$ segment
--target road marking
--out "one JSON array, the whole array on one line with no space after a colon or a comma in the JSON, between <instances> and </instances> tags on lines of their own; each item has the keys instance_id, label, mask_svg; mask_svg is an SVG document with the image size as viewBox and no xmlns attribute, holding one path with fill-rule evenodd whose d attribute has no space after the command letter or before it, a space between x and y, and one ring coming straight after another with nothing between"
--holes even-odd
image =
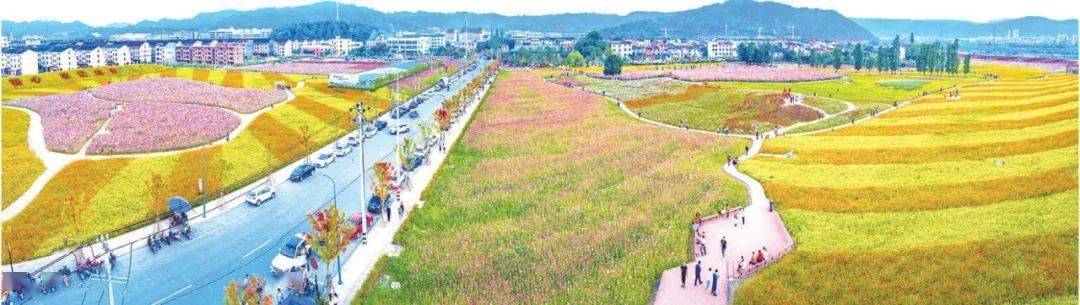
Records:
<instances>
[{"instance_id":1,"label":"road marking","mask_svg":"<svg viewBox=\"0 0 1080 305\"><path fill-rule=\"evenodd\" d=\"M255 248L242 257L244 258L246 258L248 257L269 243L272 239L267 239L266 241Z\"/></svg>"},{"instance_id":2,"label":"road marking","mask_svg":"<svg viewBox=\"0 0 1080 305\"><path fill-rule=\"evenodd\" d=\"M157 305L162 304L167 301L171 298L191 288L192 287L191 283L183 288L151 304L153 305Z\"/></svg>"}]
</instances>

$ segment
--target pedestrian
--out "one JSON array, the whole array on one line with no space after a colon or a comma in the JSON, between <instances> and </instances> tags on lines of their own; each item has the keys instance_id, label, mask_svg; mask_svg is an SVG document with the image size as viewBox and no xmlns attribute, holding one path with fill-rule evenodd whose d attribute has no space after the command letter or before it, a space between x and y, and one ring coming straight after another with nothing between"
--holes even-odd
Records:
<instances>
[{"instance_id":1,"label":"pedestrian","mask_svg":"<svg viewBox=\"0 0 1080 305\"><path fill-rule=\"evenodd\" d=\"M685 265L680 265L681 283L681 287L684 288L685 288L685 283L688 269L687 265L683 264Z\"/></svg>"},{"instance_id":2,"label":"pedestrian","mask_svg":"<svg viewBox=\"0 0 1080 305\"><path fill-rule=\"evenodd\" d=\"M387 222L388 223L390 222L392 214L391 216L391 214L392 210L390 206L390 204L387 204L385 211Z\"/></svg>"},{"instance_id":3,"label":"pedestrian","mask_svg":"<svg viewBox=\"0 0 1080 305\"><path fill-rule=\"evenodd\" d=\"M697 261L695 268L695 274L694 285L697 286L697 285L702 283L701 278L701 272L702 270L700 261Z\"/></svg>"},{"instance_id":4,"label":"pedestrian","mask_svg":"<svg viewBox=\"0 0 1080 305\"><path fill-rule=\"evenodd\" d=\"M741 216L741 221L744 226L746 223L745 214Z\"/></svg>"},{"instance_id":5,"label":"pedestrian","mask_svg":"<svg viewBox=\"0 0 1080 305\"><path fill-rule=\"evenodd\" d=\"M726 254L726 252L727 244L726 237L722 236L721 242L721 246L722 256L723 258Z\"/></svg>"},{"instance_id":6,"label":"pedestrian","mask_svg":"<svg viewBox=\"0 0 1080 305\"><path fill-rule=\"evenodd\" d=\"M713 285L711 291L711 292L713 296L717 296L717 291L719 275L718 276L717 270L714 270L712 274L712 279Z\"/></svg>"},{"instance_id":7,"label":"pedestrian","mask_svg":"<svg viewBox=\"0 0 1080 305\"><path fill-rule=\"evenodd\" d=\"M277 290L277 303L283 303L284 301L284 295L283 291L281 287L278 287Z\"/></svg>"},{"instance_id":8,"label":"pedestrian","mask_svg":"<svg viewBox=\"0 0 1080 305\"><path fill-rule=\"evenodd\" d=\"M701 237L700 242L700 253L702 256L706 255L706 246L704 237Z\"/></svg>"}]
</instances>

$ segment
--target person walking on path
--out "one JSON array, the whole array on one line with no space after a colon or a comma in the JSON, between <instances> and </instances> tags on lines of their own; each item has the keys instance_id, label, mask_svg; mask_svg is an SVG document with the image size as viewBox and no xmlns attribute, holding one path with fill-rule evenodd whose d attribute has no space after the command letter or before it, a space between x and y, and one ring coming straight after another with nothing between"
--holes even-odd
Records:
<instances>
[{"instance_id":1,"label":"person walking on path","mask_svg":"<svg viewBox=\"0 0 1080 305\"><path fill-rule=\"evenodd\" d=\"M723 235L720 244L721 242L721 249L722 257L726 256L726 252L727 244L726 237L723 237Z\"/></svg>"},{"instance_id":2,"label":"person walking on path","mask_svg":"<svg viewBox=\"0 0 1080 305\"><path fill-rule=\"evenodd\" d=\"M704 283L706 285L702 286L707 293L712 286L712 284L713 284L707 276L706 279ZM710 267L707 271L706 276L710 273L714 271Z\"/></svg>"},{"instance_id":3,"label":"person walking on path","mask_svg":"<svg viewBox=\"0 0 1080 305\"><path fill-rule=\"evenodd\" d=\"M687 275L687 269L688 269L687 265L680 265L681 283L681 287L684 288L685 288L685 284Z\"/></svg>"},{"instance_id":4,"label":"person walking on path","mask_svg":"<svg viewBox=\"0 0 1080 305\"><path fill-rule=\"evenodd\" d=\"M719 270L714 270L712 274L712 282L713 284L711 288L711 293L713 296L717 296L717 291L719 276L717 272Z\"/></svg>"},{"instance_id":5,"label":"person walking on path","mask_svg":"<svg viewBox=\"0 0 1080 305\"><path fill-rule=\"evenodd\" d=\"M701 266L701 262L697 260L697 263L695 267L695 274L694 285L696 286L702 283L701 278L701 270L702 272Z\"/></svg>"},{"instance_id":6,"label":"person walking on path","mask_svg":"<svg viewBox=\"0 0 1080 305\"><path fill-rule=\"evenodd\" d=\"M391 214L392 210L389 203L388 203L385 209L385 213L387 221L387 223L389 223L391 219Z\"/></svg>"}]
</instances>

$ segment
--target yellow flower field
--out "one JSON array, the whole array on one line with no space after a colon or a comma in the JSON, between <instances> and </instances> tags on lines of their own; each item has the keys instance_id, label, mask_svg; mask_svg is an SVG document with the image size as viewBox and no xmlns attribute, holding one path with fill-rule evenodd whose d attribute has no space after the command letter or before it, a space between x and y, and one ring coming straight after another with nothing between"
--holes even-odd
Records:
<instances>
[{"instance_id":1,"label":"yellow flower field","mask_svg":"<svg viewBox=\"0 0 1080 305\"><path fill-rule=\"evenodd\" d=\"M742 169L762 181L768 196L775 200L799 248L745 283L735 294L736 304L862 304L1026 304L1030 302L1074 302L1077 294L1077 113L1076 76L1033 71L1029 68L981 66L976 71L994 73L1002 79L960 88L961 98L953 101L936 94L871 120L813 136L790 136L766 141L763 151L776 154L794 153L793 158L761 157L746 161Z\"/></svg>"}]
</instances>

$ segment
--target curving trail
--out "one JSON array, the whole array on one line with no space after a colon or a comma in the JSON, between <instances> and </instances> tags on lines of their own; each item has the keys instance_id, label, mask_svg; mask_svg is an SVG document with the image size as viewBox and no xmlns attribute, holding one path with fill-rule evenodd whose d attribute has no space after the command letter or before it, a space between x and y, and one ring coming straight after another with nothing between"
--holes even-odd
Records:
<instances>
[{"instance_id":1,"label":"curving trail","mask_svg":"<svg viewBox=\"0 0 1080 305\"><path fill-rule=\"evenodd\" d=\"M686 263L687 269L686 286L683 288L680 267L676 266L663 272L657 284L655 294L651 303L656 305L717 304L728 304L734 286L737 281L754 273L762 267L774 261L794 248L794 241L779 215L773 210L761 184L751 177L739 171L737 166L727 163L723 168L724 172L744 185L749 195L748 204L722 215L717 214L704 218L700 230L705 234L706 255L694 249L694 261ZM708 131L682 128L643 118L633 112L617 99L607 98L632 117L657 126L694 132L751 139L752 143L747 153L736 158L741 162L756 156L761 149L764 139L776 135L771 132L760 138L743 134L724 134ZM694 285L695 267L699 261L701 268L701 280L711 282L714 269L717 275L716 296L704 284ZM764 249L767 262L751 267L748 263L752 254ZM720 238L726 239L728 247L726 253L721 253ZM739 270L740 258L745 258L744 268ZM808 123L831 118L840 112ZM787 126L779 132L786 130L798 126ZM697 247L692 240L691 245Z\"/></svg>"}]
</instances>

